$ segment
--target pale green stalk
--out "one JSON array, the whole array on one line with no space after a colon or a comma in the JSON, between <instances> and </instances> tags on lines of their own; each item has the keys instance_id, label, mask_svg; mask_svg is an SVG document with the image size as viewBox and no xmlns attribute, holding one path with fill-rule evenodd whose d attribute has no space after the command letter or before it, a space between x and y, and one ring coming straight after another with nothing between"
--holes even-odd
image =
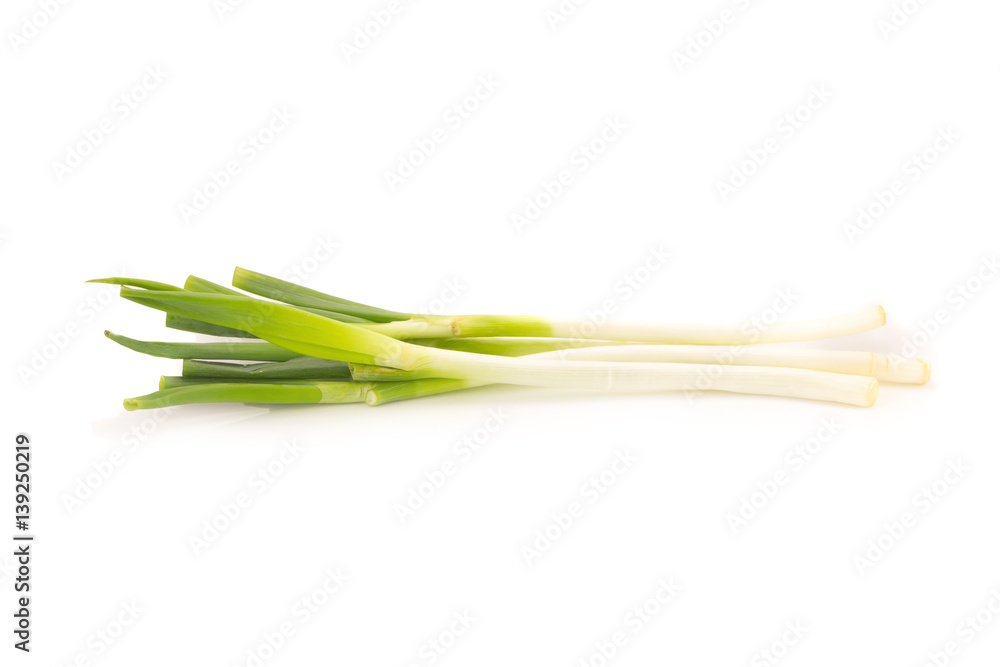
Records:
<instances>
[{"instance_id":1,"label":"pale green stalk","mask_svg":"<svg viewBox=\"0 0 1000 667\"><path fill-rule=\"evenodd\" d=\"M152 356L175 359L201 359L280 362L300 357L301 355L264 341L191 343L185 342L164 342L142 341L105 331L108 338L129 349Z\"/></svg>"},{"instance_id":2,"label":"pale green stalk","mask_svg":"<svg viewBox=\"0 0 1000 667\"><path fill-rule=\"evenodd\" d=\"M397 382L390 381L386 382L352 383L363 386L365 403L372 406L470 388L481 385L467 381L447 379L427 379ZM246 383L275 385L275 380L216 378L198 378L171 376L161 376L159 386L160 390L203 385L207 384ZM280 385L314 385L318 381L303 379L280 380ZM349 391L345 390L348 395L355 396Z\"/></svg>"},{"instance_id":3,"label":"pale green stalk","mask_svg":"<svg viewBox=\"0 0 1000 667\"><path fill-rule=\"evenodd\" d=\"M367 383L341 382L314 382L307 384L261 384L244 382L240 383L208 383L164 389L139 397L125 399L123 403L126 410L150 409L200 403L300 404L307 403L358 403L364 401L368 388Z\"/></svg>"}]
</instances>

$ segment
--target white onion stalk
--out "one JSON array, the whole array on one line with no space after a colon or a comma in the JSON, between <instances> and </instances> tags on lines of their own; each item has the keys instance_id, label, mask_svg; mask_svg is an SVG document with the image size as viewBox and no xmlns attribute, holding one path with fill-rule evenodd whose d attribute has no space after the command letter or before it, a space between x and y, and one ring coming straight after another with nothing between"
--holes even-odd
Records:
<instances>
[{"instance_id":1,"label":"white onion stalk","mask_svg":"<svg viewBox=\"0 0 1000 667\"><path fill-rule=\"evenodd\" d=\"M522 359L555 359L571 361L642 362L699 364L714 367L713 376L726 372L734 366L783 367L871 377L883 381L913 384L926 384L930 375L930 365L922 360L855 351L835 351L758 346L735 347L727 354L717 347L692 345L629 345L625 346L599 346L564 349L521 356ZM429 369L406 370L357 364L351 364L352 378L361 381L406 381L433 377Z\"/></svg>"},{"instance_id":2,"label":"white onion stalk","mask_svg":"<svg viewBox=\"0 0 1000 667\"><path fill-rule=\"evenodd\" d=\"M729 355L716 348L694 345L638 345L634 346L597 347L576 348L545 353L548 357L573 360L629 361L662 362L752 366L785 367L872 377L882 381L911 384L925 384L930 378L930 365L925 360L883 355L866 352L786 348L762 346L743 346L734 348Z\"/></svg>"},{"instance_id":3,"label":"white onion stalk","mask_svg":"<svg viewBox=\"0 0 1000 667\"><path fill-rule=\"evenodd\" d=\"M413 363L400 358L378 360L386 365L408 367L418 370L427 377L462 379L484 384L495 383L551 387L630 391L696 391L701 389L821 400L870 407L878 396L878 381L870 377L795 368L752 366L727 366L722 374L716 374L717 366L691 363L590 361L570 361L532 356L516 358L490 356L436 349ZM708 386L698 386L707 378L712 378Z\"/></svg>"}]
</instances>

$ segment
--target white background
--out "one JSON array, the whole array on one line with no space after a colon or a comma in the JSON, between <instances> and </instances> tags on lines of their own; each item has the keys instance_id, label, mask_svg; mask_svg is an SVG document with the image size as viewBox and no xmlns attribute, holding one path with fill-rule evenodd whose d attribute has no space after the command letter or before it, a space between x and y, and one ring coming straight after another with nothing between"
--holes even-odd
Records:
<instances>
[{"instance_id":1,"label":"white background","mask_svg":"<svg viewBox=\"0 0 1000 667\"><path fill-rule=\"evenodd\" d=\"M34 438L33 653L12 650L12 558L2 556L3 664L247 664L283 622L295 631L264 665L770 664L760 651L774 649L783 665L922 664L955 642L948 664L986 665L1000 653L1000 594L995 374L998 289L990 263L997 248L998 4L984 0L907 4L893 27L891 2L588 2L552 25L554 2L409 2L350 60L343 49L388 2L247 2L221 15L213 2L69 2L45 19L35 1L13 0L3 6L0 267L5 287L3 514L12 515L13 436L22 430ZM311 287L389 308L536 314L585 320L611 300L617 319L740 322L765 314L782 290L795 297L785 319L821 317L883 303L888 326L823 347L918 355L935 365L927 387L885 385L874 408L720 394L631 396L498 387L384 406L192 407L164 413L124 413L120 399L149 392L177 363L135 355L103 338L104 328L146 339L192 340L162 327L162 318L83 280L119 273L181 284L189 273L226 284L235 265L303 279ZM448 459L459 469L405 524L393 507ZM189 540L243 491L253 502L197 556ZM522 549L575 501L585 512L530 564ZM790 477L738 531L726 518L778 471ZM384 177L438 128L446 139L393 191ZM520 232L512 220L565 168L573 182ZM304 449L259 496L249 480L288 440ZM636 460L592 505L581 487L612 463L618 451ZM339 568L350 579L306 620L293 607ZM898 178L903 192L860 236L844 229ZM231 159L241 171L195 216L181 212ZM672 578L681 591L639 627L626 616ZM295 116L251 161L241 144L267 126L276 108ZM785 456L819 432L832 419L837 433L800 469ZM476 620L433 664L429 647L463 612ZM505 422L467 462L453 448L489 425L491 411ZM945 475L951 462L969 469L926 506L914 497ZM593 161L579 156L610 119L624 129ZM448 110L476 92L480 76L498 83L458 124ZM755 172L724 201L719 189L736 168ZM598 647L618 632L627 640L605 664ZM916 519L897 539L882 534L908 512ZM139 617L118 635L120 610L135 603ZM987 624L969 638L965 618L982 610ZM91 151L85 143L105 118L111 129ZM761 167L742 164L766 145L773 149ZM934 163L914 172L912 159L929 149ZM74 150L88 153L74 169L61 169ZM858 565L881 537L877 563ZM671 256L665 265L646 264L661 249ZM118 634L109 648L97 632Z\"/></svg>"}]
</instances>

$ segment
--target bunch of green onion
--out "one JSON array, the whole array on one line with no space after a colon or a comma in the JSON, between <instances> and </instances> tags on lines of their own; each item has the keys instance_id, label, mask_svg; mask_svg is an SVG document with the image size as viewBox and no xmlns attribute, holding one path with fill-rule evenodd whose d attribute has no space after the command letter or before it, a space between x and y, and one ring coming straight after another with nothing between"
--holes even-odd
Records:
<instances>
[{"instance_id":1,"label":"bunch of green onion","mask_svg":"<svg viewBox=\"0 0 1000 667\"><path fill-rule=\"evenodd\" d=\"M851 351L835 351L776 346L770 344L817 340L868 331L885 324L885 311L879 306L825 319L775 323L763 331L739 325L606 323L598 328L530 316L484 315L439 316L391 311L343 299L237 267L231 289L191 275L182 288L150 280L112 278L90 281L121 285L122 298L165 312L167 327L221 338L216 342L146 342L106 332L113 341L143 354L183 360L182 376L162 376L159 391L123 401L127 410L159 408L185 404L234 402L255 404L364 403L375 405L497 383L533 386L637 391L691 391L710 390L823 400L868 407L877 399L879 380L923 385L929 379L929 365L921 360ZM720 346L735 346L728 355L719 355Z\"/></svg>"}]
</instances>

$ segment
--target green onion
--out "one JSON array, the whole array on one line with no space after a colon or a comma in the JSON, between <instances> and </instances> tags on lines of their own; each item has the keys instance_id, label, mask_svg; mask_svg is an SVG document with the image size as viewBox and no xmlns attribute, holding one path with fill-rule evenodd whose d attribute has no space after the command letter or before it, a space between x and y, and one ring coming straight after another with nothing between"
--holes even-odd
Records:
<instances>
[{"instance_id":1,"label":"green onion","mask_svg":"<svg viewBox=\"0 0 1000 667\"><path fill-rule=\"evenodd\" d=\"M198 343L141 341L105 330L107 337L123 346L138 352L152 356L177 359L203 359L253 361L284 361L303 356L265 341L255 340L243 342L230 341ZM411 342L432 347L506 356L519 356L583 346L614 345L630 345L634 343L614 341L579 341L563 339L476 338L468 339L449 338L445 339L419 339ZM206 327L215 326L202 323Z\"/></svg>"},{"instance_id":2,"label":"green onion","mask_svg":"<svg viewBox=\"0 0 1000 667\"><path fill-rule=\"evenodd\" d=\"M460 380L439 379L396 382L357 383L353 382L320 382L308 380L291 380L275 383L258 380L243 380L228 382L224 379L199 379L165 376L160 379L160 390L143 396L125 399L124 404L127 410L154 409L190 404L205 403L293 404L298 403L366 403L373 406L469 388L476 385Z\"/></svg>"},{"instance_id":3,"label":"green onion","mask_svg":"<svg viewBox=\"0 0 1000 667\"><path fill-rule=\"evenodd\" d=\"M123 298L165 312L168 326L205 334L258 340L194 343L148 342L104 332L118 344L149 355L183 360L183 377L162 376L159 391L125 401L126 410L145 409L195 403L231 402L260 404L364 402L372 405L494 384L638 391L707 390L804 398L870 407L878 396L879 380L920 384L928 381L930 368L926 362L864 352L775 347L756 343L807 341L862 332L885 324L885 313L880 306L826 319L776 323L764 330L739 325L606 323L600 326L515 315L423 315L387 310L339 298L259 273L236 268L233 286L269 300L252 297L193 275L188 277L183 288L159 282L125 277L91 281L120 285Z\"/></svg>"},{"instance_id":4,"label":"green onion","mask_svg":"<svg viewBox=\"0 0 1000 667\"><path fill-rule=\"evenodd\" d=\"M456 337L552 337L576 339L598 339L670 344L729 345L807 341L849 335L873 329L885 325L885 311L879 305L835 317L795 322L776 322L763 331L742 325L686 324L628 324L608 322L596 327L589 323L558 321L534 316L501 315L426 316L382 310L347 301L262 274L237 267L232 284L246 291L294 305L320 307L352 314L373 310L378 313L368 318L376 322L365 327L385 335L401 339Z\"/></svg>"},{"instance_id":5,"label":"green onion","mask_svg":"<svg viewBox=\"0 0 1000 667\"><path fill-rule=\"evenodd\" d=\"M364 400L369 405L379 405L384 403L410 399L470 388L481 385L462 380L442 379L429 379L397 382L342 383L364 388ZM279 384L272 380L242 378L237 380L229 378L199 378L168 376L160 376L159 390L214 384L266 384L272 387L291 384L300 385L314 385L318 381L305 379L293 380L282 380ZM184 399L189 399L196 394L188 393ZM350 391L345 390L345 395L354 396ZM142 408L137 405L136 409L144 409L145 403ZM257 404L265 401L255 400Z\"/></svg>"},{"instance_id":6,"label":"green onion","mask_svg":"<svg viewBox=\"0 0 1000 667\"><path fill-rule=\"evenodd\" d=\"M685 390L692 388L713 369L701 364L581 361L501 357L413 345L380 334L370 329L324 318L287 305L230 295L138 290L122 287L121 294L125 298L160 310L246 331L275 344L308 356L408 370L424 370L434 377L467 380L484 383L501 383L537 386L615 389L634 391ZM713 390L809 398L865 406L871 405L877 396L878 384L873 378L790 368L747 367L730 368L710 385Z\"/></svg>"}]
</instances>

